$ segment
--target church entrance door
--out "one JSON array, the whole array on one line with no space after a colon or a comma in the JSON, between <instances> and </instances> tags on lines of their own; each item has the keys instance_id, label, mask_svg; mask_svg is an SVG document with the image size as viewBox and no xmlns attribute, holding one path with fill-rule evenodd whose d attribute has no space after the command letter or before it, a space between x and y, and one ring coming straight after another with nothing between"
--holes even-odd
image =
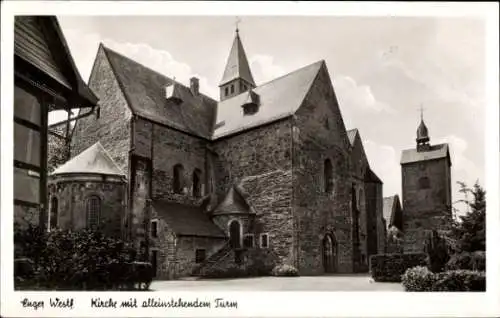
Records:
<instances>
[{"instance_id":1,"label":"church entrance door","mask_svg":"<svg viewBox=\"0 0 500 318\"><path fill-rule=\"evenodd\" d=\"M337 260L337 251L336 242L334 238L333 238L331 234L326 234L324 237L322 244L323 256L323 261L324 269L325 273L331 273L336 272Z\"/></svg>"},{"instance_id":2,"label":"church entrance door","mask_svg":"<svg viewBox=\"0 0 500 318\"><path fill-rule=\"evenodd\" d=\"M230 242L232 248L240 248L241 246L241 229L240 222L236 220L232 220L229 226L229 230Z\"/></svg>"}]
</instances>

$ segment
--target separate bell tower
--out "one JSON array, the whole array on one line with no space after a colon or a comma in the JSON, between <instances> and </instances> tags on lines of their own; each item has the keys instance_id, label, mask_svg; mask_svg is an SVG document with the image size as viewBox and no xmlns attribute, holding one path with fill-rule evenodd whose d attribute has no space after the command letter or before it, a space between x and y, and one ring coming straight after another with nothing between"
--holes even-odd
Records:
<instances>
[{"instance_id":1,"label":"separate bell tower","mask_svg":"<svg viewBox=\"0 0 500 318\"><path fill-rule=\"evenodd\" d=\"M402 216L402 230L404 234L404 252L423 252L425 241L431 231L446 229L451 219L451 162L449 148L447 143L431 145L428 128L424 122L421 108L421 120L416 132L416 148L403 150L401 160L403 209Z\"/></svg>"}]
</instances>

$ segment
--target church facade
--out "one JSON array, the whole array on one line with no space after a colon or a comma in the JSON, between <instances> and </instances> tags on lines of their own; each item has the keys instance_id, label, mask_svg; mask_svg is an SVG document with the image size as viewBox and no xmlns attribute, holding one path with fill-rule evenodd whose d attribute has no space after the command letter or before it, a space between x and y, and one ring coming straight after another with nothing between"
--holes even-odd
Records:
<instances>
[{"instance_id":1,"label":"church facade","mask_svg":"<svg viewBox=\"0 0 500 318\"><path fill-rule=\"evenodd\" d=\"M73 131L69 165L88 149L102 147L111 160L115 174L100 181L114 180L118 189L125 179L126 188L122 201L99 191L97 185L88 185L92 190L93 203L79 205L72 213L88 216L91 209L94 221L101 213L120 224L124 236L137 243L137 247L152 263L158 278L169 279L203 272L206 268L231 266L271 268L276 265L287 264L296 267L301 275L316 275L330 272L347 273L367 270L369 256L385 250L385 227L383 219L382 182L371 169L358 130L346 131L326 63L319 61L264 84L256 85L240 37L237 30L220 86L220 101L216 100L201 93L198 80L192 77L189 88L100 44L88 84L100 99L95 114L78 120ZM52 176L51 194L58 197L60 205L69 200L74 200L74 195L59 195L65 187L56 185L61 178L56 171ZM84 179L82 191L90 180ZM92 173L99 175L99 171L89 168ZM73 171L74 176L81 175L80 171ZM60 219L56 209L52 215ZM85 201L87 196L79 194Z\"/></svg>"}]
</instances>

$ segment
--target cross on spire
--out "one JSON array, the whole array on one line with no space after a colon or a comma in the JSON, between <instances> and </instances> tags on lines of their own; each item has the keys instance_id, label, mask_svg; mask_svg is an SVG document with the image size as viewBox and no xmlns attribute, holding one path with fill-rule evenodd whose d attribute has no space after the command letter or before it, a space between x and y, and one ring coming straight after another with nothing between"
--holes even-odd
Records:
<instances>
[{"instance_id":1,"label":"cross on spire","mask_svg":"<svg viewBox=\"0 0 500 318\"><path fill-rule=\"evenodd\" d=\"M420 108L419 108L421 116L421 120L423 121L423 111L424 109L422 104L420 104Z\"/></svg>"}]
</instances>

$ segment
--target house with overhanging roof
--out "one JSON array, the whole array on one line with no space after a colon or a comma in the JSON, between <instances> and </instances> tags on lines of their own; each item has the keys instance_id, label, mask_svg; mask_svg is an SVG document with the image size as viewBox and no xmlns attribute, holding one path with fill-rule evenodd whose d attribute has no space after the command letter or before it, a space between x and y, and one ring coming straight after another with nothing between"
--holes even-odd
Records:
<instances>
[{"instance_id":1,"label":"house with overhanging roof","mask_svg":"<svg viewBox=\"0 0 500 318\"><path fill-rule=\"evenodd\" d=\"M108 203L126 211L122 216L123 234L138 245L153 264L158 278L172 278L202 274L211 270L237 266L243 269L263 273L280 264L292 265L303 275L315 275L332 272L347 273L366 269L369 254L375 253L383 245L366 242L380 242L378 220L382 218L382 182L369 167L358 135L347 132L325 61L317 61L266 83L255 83L240 34L237 29L223 73L218 98L204 94L197 78L191 78L188 87L101 44L96 56L88 84L100 98L95 115L79 119L74 128L71 145L72 156L76 158L98 141L120 171L124 173L127 185L125 208L118 201ZM105 193L96 193L103 203L108 200ZM80 215L89 215L89 211L82 211ZM360 151L360 155L352 155L353 151ZM360 158L363 164L354 161Z\"/></svg>"},{"instance_id":2,"label":"house with overhanging roof","mask_svg":"<svg viewBox=\"0 0 500 318\"><path fill-rule=\"evenodd\" d=\"M48 152L47 141L49 132L48 117L51 111L69 111L76 108L94 109L98 99L81 78L56 17L52 16L37 16L17 15L14 20L14 99L13 103L14 119L14 180L13 184L14 208L14 221L18 226L37 225L45 229L47 222L47 177L47 156Z\"/></svg>"}]
</instances>

